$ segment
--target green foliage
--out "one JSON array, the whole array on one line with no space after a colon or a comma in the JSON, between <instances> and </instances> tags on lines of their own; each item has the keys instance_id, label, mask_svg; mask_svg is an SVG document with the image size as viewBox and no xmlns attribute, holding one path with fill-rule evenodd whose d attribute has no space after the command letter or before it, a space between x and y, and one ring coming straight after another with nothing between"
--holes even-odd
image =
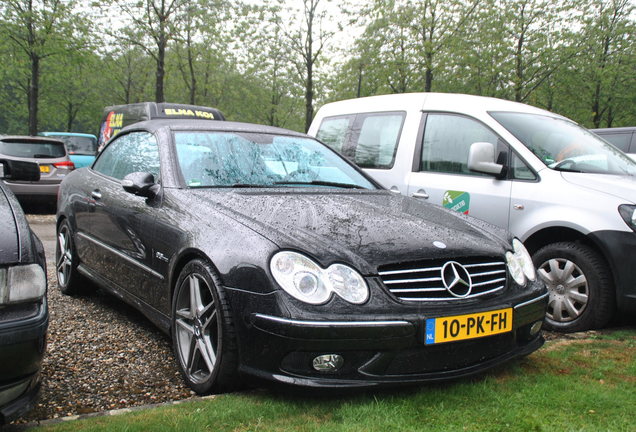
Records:
<instances>
[{"instance_id":1,"label":"green foliage","mask_svg":"<svg viewBox=\"0 0 636 432\"><path fill-rule=\"evenodd\" d=\"M30 124L39 119L38 130L50 129L95 132L103 106L153 100L162 92L167 101L217 106L232 120L263 123L302 131L316 106L328 101L389 93L420 91L459 92L517 100L558 112L590 127L636 125L636 12L633 0L424 0L413 2L405 0L277 1L266 2L217 0L122 0L89 7L80 2L61 0L5 0L0 3L0 55L0 133L28 133Z\"/></svg>"}]
</instances>

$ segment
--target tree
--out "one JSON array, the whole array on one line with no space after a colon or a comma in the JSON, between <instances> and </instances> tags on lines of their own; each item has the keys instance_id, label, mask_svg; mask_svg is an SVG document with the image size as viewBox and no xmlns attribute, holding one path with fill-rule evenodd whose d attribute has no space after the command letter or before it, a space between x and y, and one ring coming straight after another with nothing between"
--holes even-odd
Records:
<instances>
[{"instance_id":1,"label":"tree","mask_svg":"<svg viewBox=\"0 0 636 432\"><path fill-rule=\"evenodd\" d=\"M34 136L38 130L38 109L42 61L48 57L66 54L82 49L87 46L86 38L87 30L86 23L82 21L82 16L74 10L75 1L49 0L4 0L3 5L3 20L0 30L8 37L12 44L16 58L24 56L28 59L28 78L21 82L26 84L27 103L28 109L28 133Z\"/></svg>"},{"instance_id":2,"label":"tree","mask_svg":"<svg viewBox=\"0 0 636 432\"><path fill-rule=\"evenodd\" d=\"M599 128L604 119L606 127L611 127L626 105L619 102L636 91L634 72L636 65L636 26L632 18L636 7L630 0L599 0L593 2L592 7L594 14L587 22L587 27L582 35L586 43L586 51L587 57L590 61L586 63L586 82L590 82L591 92L590 102L592 115L591 122L594 127Z\"/></svg>"},{"instance_id":3,"label":"tree","mask_svg":"<svg viewBox=\"0 0 636 432\"><path fill-rule=\"evenodd\" d=\"M116 32L109 32L112 36L138 46L155 60L155 102L165 102L164 88L166 53L170 41L174 40L181 30L183 25L187 22L190 0L116 0L113 4L107 5L106 10L114 8L118 10L109 13L122 13L130 19L131 25Z\"/></svg>"},{"instance_id":4,"label":"tree","mask_svg":"<svg viewBox=\"0 0 636 432\"><path fill-rule=\"evenodd\" d=\"M328 4L329 0L303 0L303 7L300 19L295 28L287 33L291 49L297 56L291 59L296 69L298 76L302 78L304 85L305 113L305 131L308 130L313 118L314 108L313 104L315 95L314 84L315 67L323 52L329 39L333 36L334 31L325 28L329 19L333 23L333 17L329 16L326 7L321 8L321 4Z\"/></svg>"}]
</instances>

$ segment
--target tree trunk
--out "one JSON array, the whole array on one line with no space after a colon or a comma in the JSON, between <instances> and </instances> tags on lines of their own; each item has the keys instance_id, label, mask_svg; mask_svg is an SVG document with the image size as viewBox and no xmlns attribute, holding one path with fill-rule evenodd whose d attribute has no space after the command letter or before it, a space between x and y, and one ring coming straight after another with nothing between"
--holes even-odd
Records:
<instances>
[{"instance_id":1,"label":"tree trunk","mask_svg":"<svg viewBox=\"0 0 636 432\"><path fill-rule=\"evenodd\" d=\"M307 78L306 82L305 103L306 112L305 121L305 133L309 130L313 117L313 64L308 62L307 67Z\"/></svg>"},{"instance_id":2,"label":"tree trunk","mask_svg":"<svg viewBox=\"0 0 636 432\"><path fill-rule=\"evenodd\" d=\"M165 60L166 42L162 35L159 41L158 46L157 60L156 79L156 85L155 100L157 103L165 101L164 94L164 87L165 65Z\"/></svg>"},{"instance_id":3,"label":"tree trunk","mask_svg":"<svg viewBox=\"0 0 636 432\"><path fill-rule=\"evenodd\" d=\"M35 54L31 54L31 75L28 92L28 110L29 114L28 127L28 131L29 135L37 135L38 127L38 116L39 82L39 66L40 58Z\"/></svg>"}]
</instances>

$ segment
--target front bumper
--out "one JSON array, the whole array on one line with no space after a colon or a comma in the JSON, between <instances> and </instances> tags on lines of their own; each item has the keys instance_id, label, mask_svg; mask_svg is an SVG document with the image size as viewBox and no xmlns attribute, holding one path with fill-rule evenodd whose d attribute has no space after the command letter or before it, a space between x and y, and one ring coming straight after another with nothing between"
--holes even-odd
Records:
<instances>
[{"instance_id":1,"label":"front bumper","mask_svg":"<svg viewBox=\"0 0 636 432\"><path fill-rule=\"evenodd\" d=\"M425 316L420 313L396 317L381 316L374 319L352 320L350 316L326 321L294 319L263 313L253 313L242 318L235 317L239 322L237 329L240 342L241 372L262 378L289 384L316 387L362 387L444 380L475 374L517 357L527 355L542 346L544 340L540 332L531 334L530 327L543 320L548 297L544 291L539 295L516 303L490 308L490 310L513 306L513 329L506 333L474 339L429 345L425 344ZM318 371L312 366L316 356L337 354L345 360L341 368L330 372Z\"/></svg>"},{"instance_id":2,"label":"front bumper","mask_svg":"<svg viewBox=\"0 0 636 432\"><path fill-rule=\"evenodd\" d=\"M37 395L40 384L39 372L46 347L46 333L48 325L48 307L45 298L40 304L32 305L34 309L25 307L21 309L9 308L0 311L0 424L10 421L31 409Z\"/></svg>"}]
</instances>

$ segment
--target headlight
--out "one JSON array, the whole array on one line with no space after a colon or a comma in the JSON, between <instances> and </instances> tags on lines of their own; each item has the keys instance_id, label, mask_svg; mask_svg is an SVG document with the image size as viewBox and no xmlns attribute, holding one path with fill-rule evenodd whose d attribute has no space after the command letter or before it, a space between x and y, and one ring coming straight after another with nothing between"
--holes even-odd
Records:
<instances>
[{"instance_id":1,"label":"headlight","mask_svg":"<svg viewBox=\"0 0 636 432\"><path fill-rule=\"evenodd\" d=\"M526 279L520 262L519 261L519 257L511 252L506 252L506 258L509 272L517 284L522 286L526 284Z\"/></svg>"},{"instance_id":2,"label":"headlight","mask_svg":"<svg viewBox=\"0 0 636 432\"><path fill-rule=\"evenodd\" d=\"M536 272L535 267L530 255L525 247L522 242L515 238L512 243L515 254L517 255L524 274L530 281L534 281L536 278Z\"/></svg>"},{"instance_id":3,"label":"headlight","mask_svg":"<svg viewBox=\"0 0 636 432\"><path fill-rule=\"evenodd\" d=\"M29 301L36 301L42 298L46 292L46 276L42 268L37 264L29 264L31 265L16 266L0 269L0 304L8 304L19 303Z\"/></svg>"},{"instance_id":4,"label":"headlight","mask_svg":"<svg viewBox=\"0 0 636 432\"><path fill-rule=\"evenodd\" d=\"M283 251L274 255L270 263L270 268L276 282L288 293L297 299L310 304L321 304L328 301L333 292L350 303L359 304L366 302L369 296L369 291L366 283L361 275L354 269L342 264L334 264L323 270L319 265L304 255L289 251Z\"/></svg>"},{"instance_id":5,"label":"headlight","mask_svg":"<svg viewBox=\"0 0 636 432\"><path fill-rule=\"evenodd\" d=\"M536 273L534 265L530 256L526 248L519 240L515 238L512 243L513 248L513 252L507 252L506 257L508 268L512 277L518 284L523 286L526 282L526 278L531 281L536 280Z\"/></svg>"},{"instance_id":6,"label":"headlight","mask_svg":"<svg viewBox=\"0 0 636 432\"><path fill-rule=\"evenodd\" d=\"M622 218L625 222L632 230L636 231L636 205L627 205L626 204L618 206L619 213Z\"/></svg>"}]
</instances>

